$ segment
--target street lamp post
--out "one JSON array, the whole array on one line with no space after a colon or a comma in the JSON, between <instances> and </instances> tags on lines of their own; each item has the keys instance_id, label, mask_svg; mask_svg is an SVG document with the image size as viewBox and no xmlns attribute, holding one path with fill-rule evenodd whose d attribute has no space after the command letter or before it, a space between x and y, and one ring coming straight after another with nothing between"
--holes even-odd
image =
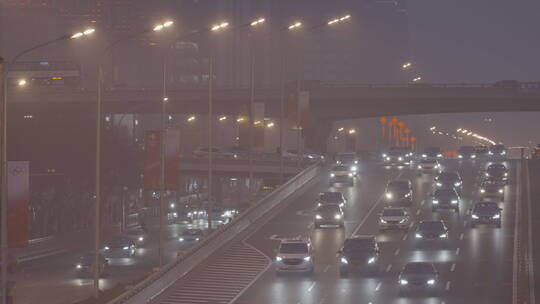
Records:
<instances>
[{"instance_id":1,"label":"street lamp post","mask_svg":"<svg viewBox=\"0 0 540 304\"><path fill-rule=\"evenodd\" d=\"M1 209L0 207L1 217L0 219L1 223L1 253L0 257L2 265L0 273L1 281L0 289L2 297L1 304L7 304L7 256L8 250L7 235L7 175L7 122L8 114L7 110L8 98L8 75L9 67L15 63L23 56L33 51L62 41L78 39L93 34L96 30L89 28L85 30L71 35L64 35L37 45L22 51L15 55L11 61L2 61L0 57L0 64L2 68L0 72L2 80L3 91L2 98L2 111L1 126L2 130L1 147L1 194ZM18 85L23 86L27 85L27 80L19 80Z\"/></svg>"}]
</instances>

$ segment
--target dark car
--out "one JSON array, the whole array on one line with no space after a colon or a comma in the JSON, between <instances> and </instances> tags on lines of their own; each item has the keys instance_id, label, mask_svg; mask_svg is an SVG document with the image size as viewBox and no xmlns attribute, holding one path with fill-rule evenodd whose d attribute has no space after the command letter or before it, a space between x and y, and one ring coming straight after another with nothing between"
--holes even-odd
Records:
<instances>
[{"instance_id":1,"label":"dark car","mask_svg":"<svg viewBox=\"0 0 540 304\"><path fill-rule=\"evenodd\" d=\"M439 147L427 147L429 148L425 148L421 156L422 156L423 159L441 159L443 158L443 154L441 148Z\"/></svg>"},{"instance_id":2,"label":"dark car","mask_svg":"<svg viewBox=\"0 0 540 304\"><path fill-rule=\"evenodd\" d=\"M332 191L328 191L330 192L324 192L320 193L318 198L317 201L317 205L318 207L326 204L336 204L340 206L340 207L344 207L346 202L346 200L342 193L340 192Z\"/></svg>"},{"instance_id":3,"label":"dark car","mask_svg":"<svg viewBox=\"0 0 540 304\"><path fill-rule=\"evenodd\" d=\"M459 212L461 198L455 189L437 189L434 193L432 199L432 211L436 211L440 209L452 209L457 212Z\"/></svg>"},{"instance_id":4,"label":"dark car","mask_svg":"<svg viewBox=\"0 0 540 304\"><path fill-rule=\"evenodd\" d=\"M474 147L475 153L477 156L477 158L483 158L487 157L489 152L489 148L487 146L479 145L481 146L476 146Z\"/></svg>"},{"instance_id":5,"label":"dark car","mask_svg":"<svg viewBox=\"0 0 540 304\"><path fill-rule=\"evenodd\" d=\"M203 230L199 229L190 228L183 231L181 233L178 240L183 243L196 242L200 241L203 237L204 233Z\"/></svg>"},{"instance_id":6,"label":"dark car","mask_svg":"<svg viewBox=\"0 0 540 304\"><path fill-rule=\"evenodd\" d=\"M398 280L400 294L403 295L408 292L422 291L436 292L439 287L439 273L432 263L424 262L408 262L403 268L399 275Z\"/></svg>"},{"instance_id":7,"label":"dark car","mask_svg":"<svg viewBox=\"0 0 540 304\"><path fill-rule=\"evenodd\" d=\"M463 146L459 148L458 153L458 157L459 159L468 160L472 160L477 158L476 151L475 153L475 148L472 146Z\"/></svg>"},{"instance_id":8,"label":"dark car","mask_svg":"<svg viewBox=\"0 0 540 304\"><path fill-rule=\"evenodd\" d=\"M353 186L354 184L354 180L355 172L352 171L350 166L341 165L337 165L332 168L330 175L329 185L332 186L337 183L344 183L350 185L348 186Z\"/></svg>"},{"instance_id":9,"label":"dark car","mask_svg":"<svg viewBox=\"0 0 540 304\"><path fill-rule=\"evenodd\" d=\"M315 213L315 217L314 221L315 228L320 228L323 226L333 226L337 227L344 228L344 214L340 206L336 204L326 204L320 206L316 208Z\"/></svg>"},{"instance_id":10,"label":"dark car","mask_svg":"<svg viewBox=\"0 0 540 304\"><path fill-rule=\"evenodd\" d=\"M375 236L352 236L352 237L345 239L343 247L338 252L339 267L340 277L347 277L349 273L353 270L367 271L369 273L373 275L377 274L379 269L379 256L380 252Z\"/></svg>"},{"instance_id":11,"label":"dark car","mask_svg":"<svg viewBox=\"0 0 540 304\"><path fill-rule=\"evenodd\" d=\"M490 146L489 151L488 153L490 157L495 158L506 158L507 151L505 146L501 144L496 144L498 145L494 145Z\"/></svg>"},{"instance_id":12,"label":"dark car","mask_svg":"<svg viewBox=\"0 0 540 304\"><path fill-rule=\"evenodd\" d=\"M413 194L411 182L407 180L393 180L388 183L385 192L385 197L388 203L396 203L405 202L409 205L412 204L412 192Z\"/></svg>"},{"instance_id":13,"label":"dark car","mask_svg":"<svg viewBox=\"0 0 540 304\"><path fill-rule=\"evenodd\" d=\"M135 242L132 238L125 236L116 236L109 242L104 246L104 253L108 256L123 256L121 257L129 256L134 256L137 247Z\"/></svg>"},{"instance_id":14,"label":"dark car","mask_svg":"<svg viewBox=\"0 0 540 304\"><path fill-rule=\"evenodd\" d=\"M494 179L488 179L490 180L485 180L481 183L480 187L479 192L481 198L490 199L495 199L504 200L504 182L499 181Z\"/></svg>"},{"instance_id":15,"label":"dark car","mask_svg":"<svg viewBox=\"0 0 540 304\"><path fill-rule=\"evenodd\" d=\"M75 267L78 276L83 277L81 276L90 275L94 273L95 257L95 253L89 253L80 257ZM98 264L100 268L99 271L100 274L105 275L109 264L108 260L104 258L102 254L99 254L98 258L99 264Z\"/></svg>"},{"instance_id":16,"label":"dark car","mask_svg":"<svg viewBox=\"0 0 540 304\"><path fill-rule=\"evenodd\" d=\"M407 165L410 163L410 159L409 152L399 149L393 149L395 150L391 150L387 153L383 154L383 161L386 165L390 165L401 166Z\"/></svg>"},{"instance_id":17,"label":"dark car","mask_svg":"<svg viewBox=\"0 0 540 304\"><path fill-rule=\"evenodd\" d=\"M508 173L506 169L507 168L495 167L491 167L491 166L486 169L484 178L488 179L487 178L501 181L502 182L507 183L508 181Z\"/></svg>"},{"instance_id":18,"label":"dark car","mask_svg":"<svg viewBox=\"0 0 540 304\"><path fill-rule=\"evenodd\" d=\"M462 181L461 176L456 172L441 172L434 180L436 189L456 189L459 193L462 189L463 184Z\"/></svg>"},{"instance_id":19,"label":"dark car","mask_svg":"<svg viewBox=\"0 0 540 304\"><path fill-rule=\"evenodd\" d=\"M135 229L131 229L124 232L124 236L126 236L130 238L136 243L137 247L142 247L146 245L148 241L148 233L146 233L143 229L139 228Z\"/></svg>"},{"instance_id":20,"label":"dark car","mask_svg":"<svg viewBox=\"0 0 540 304\"><path fill-rule=\"evenodd\" d=\"M494 225L498 228L501 228L502 224L502 210L497 203L493 202L477 202L471 209L471 226L473 229L476 225L481 224Z\"/></svg>"},{"instance_id":21,"label":"dark car","mask_svg":"<svg viewBox=\"0 0 540 304\"><path fill-rule=\"evenodd\" d=\"M417 229L415 234L415 238L419 240L426 240L430 241L439 240L446 240L448 237L448 229L442 220L425 220L420 222Z\"/></svg>"}]
</instances>

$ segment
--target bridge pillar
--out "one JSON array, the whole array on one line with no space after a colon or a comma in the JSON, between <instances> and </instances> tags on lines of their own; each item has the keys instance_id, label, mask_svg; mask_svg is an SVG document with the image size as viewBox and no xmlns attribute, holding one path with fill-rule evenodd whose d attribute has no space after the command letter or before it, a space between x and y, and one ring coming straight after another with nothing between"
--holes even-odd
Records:
<instances>
[{"instance_id":1,"label":"bridge pillar","mask_svg":"<svg viewBox=\"0 0 540 304\"><path fill-rule=\"evenodd\" d=\"M306 148L315 151L323 153L327 151L327 142L331 132L332 128L333 121L328 119L313 119L311 124L309 128L303 130L303 135L305 142Z\"/></svg>"}]
</instances>

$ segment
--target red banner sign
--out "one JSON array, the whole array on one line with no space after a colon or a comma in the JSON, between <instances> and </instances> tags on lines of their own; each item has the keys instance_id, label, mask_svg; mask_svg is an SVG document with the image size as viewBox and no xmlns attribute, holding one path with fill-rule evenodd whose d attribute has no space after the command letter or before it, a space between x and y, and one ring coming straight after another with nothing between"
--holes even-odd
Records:
<instances>
[{"instance_id":1,"label":"red banner sign","mask_svg":"<svg viewBox=\"0 0 540 304\"><path fill-rule=\"evenodd\" d=\"M8 211L7 215L8 219L8 246L11 248L20 248L28 246L28 238L29 234L28 229L28 208L30 196L29 193L29 162L25 161L9 161L7 165L8 176L7 180L8 194Z\"/></svg>"},{"instance_id":2,"label":"red banner sign","mask_svg":"<svg viewBox=\"0 0 540 304\"><path fill-rule=\"evenodd\" d=\"M145 137L145 150L144 173L144 190L160 190L160 176L161 142L161 135L160 131L147 131Z\"/></svg>"}]
</instances>

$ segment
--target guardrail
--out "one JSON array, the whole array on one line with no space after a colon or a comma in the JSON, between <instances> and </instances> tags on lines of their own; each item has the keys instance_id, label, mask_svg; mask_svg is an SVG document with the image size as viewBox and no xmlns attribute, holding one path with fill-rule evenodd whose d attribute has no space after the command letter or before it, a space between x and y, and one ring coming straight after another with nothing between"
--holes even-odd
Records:
<instances>
[{"instance_id":1,"label":"guardrail","mask_svg":"<svg viewBox=\"0 0 540 304\"><path fill-rule=\"evenodd\" d=\"M243 213L233 220L230 224L222 226L202 241L191 248L181 256L144 280L120 296L107 303L110 304L119 304L124 303L137 304L147 303L166 289L179 279L187 274L217 250L221 248L227 244L241 233L245 231L275 208L279 206L283 201L309 182L317 175L320 169L320 164L314 164L297 175L249 208Z\"/></svg>"},{"instance_id":2,"label":"guardrail","mask_svg":"<svg viewBox=\"0 0 540 304\"><path fill-rule=\"evenodd\" d=\"M513 304L535 304L534 289L534 277L532 261L532 233L531 229L532 225L531 218L531 200L529 163L526 159L522 159L520 166L521 166L520 179L519 198L516 202L516 221L515 228L514 251L513 280Z\"/></svg>"}]
</instances>

